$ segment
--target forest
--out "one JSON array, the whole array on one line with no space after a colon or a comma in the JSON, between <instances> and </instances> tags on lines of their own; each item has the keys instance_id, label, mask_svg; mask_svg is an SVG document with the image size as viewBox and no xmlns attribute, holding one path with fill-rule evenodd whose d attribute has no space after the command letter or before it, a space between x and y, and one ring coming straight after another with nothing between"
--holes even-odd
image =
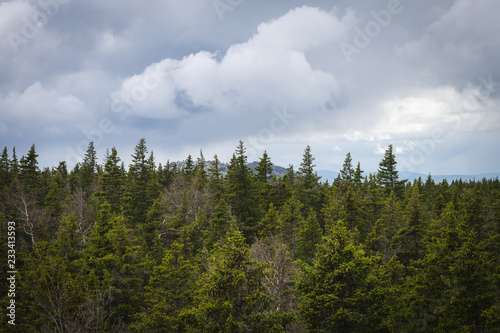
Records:
<instances>
[{"instance_id":1,"label":"forest","mask_svg":"<svg viewBox=\"0 0 500 333\"><path fill-rule=\"evenodd\" d=\"M89 143L85 157L70 170L64 161L53 167L39 167L35 145L18 159L15 148L4 148L0 158L0 248L2 277L10 270L7 258L14 248L6 242L15 221L15 325L10 324L6 309L13 297L8 295L9 280L4 276L0 296L2 311L0 331L7 332L500 332L500 183L498 178L472 181L434 182L431 176L411 182L400 178L392 145L388 146L376 172L366 174L348 152L338 177L332 183L322 181L315 171L314 159L310 146L305 147L301 165L295 169L290 164L285 175L275 175L270 157L265 151L254 168L249 167L243 141L239 142L225 170L216 155L207 162L202 153L195 159L191 155L181 164L168 162L157 165L153 152L149 152L144 138L135 147L130 165L125 166L115 148L108 150L103 161L98 160L93 142Z\"/></svg>"}]
</instances>

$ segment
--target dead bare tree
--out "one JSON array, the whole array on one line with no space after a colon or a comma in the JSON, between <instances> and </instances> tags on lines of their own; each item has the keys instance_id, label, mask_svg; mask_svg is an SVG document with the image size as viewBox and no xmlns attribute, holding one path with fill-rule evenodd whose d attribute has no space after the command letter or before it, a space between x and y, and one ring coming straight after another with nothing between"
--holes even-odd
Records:
<instances>
[{"instance_id":1,"label":"dead bare tree","mask_svg":"<svg viewBox=\"0 0 500 333\"><path fill-rule=\"evenodd\" d=\"M76 215L78 224L78 232L81 236L84 243L85 243L87 239L94 222L96 213L96 207L93 203L88 200L84 191L81 187L77 187L73 193L71 193L69 197L71 199L67 202L66 211L70 214Z\"/></svg>"},{"instance_id":2,"label":"dead bare tree","mask_svg":"<svg viewBox=\"0 0 500 333\"><path fill-rule=\"evenodd\" d=\"M34 246L39 224L43 218L43 211L37 204L37 200L36 193L30 193L18 179L13 180L13 187L11 199L14 206L18 212L23 230L30 238L32 247Z\"/></svg>"}]
</instances>

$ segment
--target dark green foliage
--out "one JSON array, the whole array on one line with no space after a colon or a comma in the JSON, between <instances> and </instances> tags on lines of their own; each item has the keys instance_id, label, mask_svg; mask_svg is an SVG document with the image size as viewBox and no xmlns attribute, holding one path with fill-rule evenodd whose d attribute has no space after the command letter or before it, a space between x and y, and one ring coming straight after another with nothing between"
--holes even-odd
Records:
<instances>
[{"instance_id":1,"label":"dark green foliage","mask_svg":"<svg viewBox=\"0 0 500 333\"><path fill-rule=\"evenodd\" d=\"M80 171L80 184L83 188L87 189L91 189L91 184L96 181L97 173L97 159L95 147L93 142L91 141L88 146Z\"/></svg>"},{"instance_id":2,"label":"dark green foliage","mask_svg":"<svg viewBox=\"0 0 500 333\"><path fill-rule=\"evenodd\" d=\"M11 159L5 147L0 156L0 254L7 256L7 221L16 221L16 267L19 279L16 294L16 314L20 320L13 331L28 332L449 332L500 332L500 184L498 180L436 182L430 177L407 183L399 179L392 145L388 148L377 173L364 176L359 162L355 168L350 154L346 156L340 175L331 185L321 182L315 171L310 146L305 149L302 164L296 174L291 165L285 175L278 177L266 151L253 171L248 165L244 145L240 142L227 168L215 155L213 161L205 161L202 152L195 162L190 156L187 161L156 166L153 152L148 152L145 140L141 139L135 149L128 170L113 147L101 164L97 162L95 146L90 142L84 161L74 166L70 173L65 162L51 168L39 168L35 146L18 162L14 149ZM6 308L8 297L2 294L0 300L2 308ZM4 272L8 270L5 259L0 265ZM1 316L3 328L7 317Z\"/></svg>"},{"instance_id":3,"label":"dark green foliage","mask_svg":"<svg viewBox=\"0 0 500 333\"><path fill-rule=\"evenodd\" d=\"M148 151L146 145L145 139L141 139L135 148L134 154L132 156L132 163L129 167L127 178L124 200L126 202L125 209L125 215L130 224L139 224L144 222L146 218L146 214L150 205L154 202L159 194L159 185L157 176L155 170L154 160L152 152L149 158L147 158Z\"/></svg>"},{"instance_id":4,"label":"dark green foliage","mask_svg":"<svg viewBox=\"0 0 500 333\"><path fill-rule=\"evenodd\" d=\"M109 156L108 154L104 167L104 171L100 179L100 191L98 194L102 201L106 201L110 204L112 212L117 213L121 212L121 204L124 182L124 175L119 165L120 159L117 154L117 150L113 147Z\"/></svg>"},{"instance_id":5,"label":"dark green foliage","mask_svg":"<svg viewBox=\"0 0 500 333\"><path fill-rule=\"evenodd\" d=\"M245 154L246 150L241 140L232 158L228 167L228 171L226 177L226 202L231 206L231 211L237 218L239 223L241 223L241 228L247 238L256 236L256 225L258 216L257 205L257 199L255 185L252 172L247 165L247 157Z\"/></svg>"},{"instance_id":6,"label":"dark green foliage","mask_svg":"<svg viewBox=\"0 0 500 333\"><path fill-rule=\"evenodd\" d=\"M376 314L376 296L373 292L378 283L375 275L375 259L367 256L360 246L355 244L349 231L342 224L338 224L332 230L329 235L325 237L319 247L312 266L304 266L303 271L304 277L300 280L299 288L304 294L304 301L301 307L301 312L309 329L314 332L377 332L380 324Z\"/></svg>"},{"instance_id":7,"label":"dark green foliage","mask_svg":"<svg viewBox=\"0 0 500 333\"><path fill-rule=\"evenodd\" d=\"M28 153L27 156L22 156L19 163L19 178L25 185L26 189L30 192L37 191L40 185L40 171L38 167L38 163L37 159L38 155L35 150L35 145L33 144Z\"/></svg>"},{"instance_id":8,"label":"dark green foliage","mask_svg":"<svg viewBox=\"0 0 500 333\"><path fill-rule=\"evenodd\" d=\"M195 307L186 311L181 315L185 320L190 331L205 332L266 332L275 331L282 327L280 318L269 314L269 297L263 284L264 266L251 258L242 233L237 230L229 234L224 245L215 247L208 261L206 271L198 281L198 290L195 301Z\"/></svg>"},{"instance_id":9,"label":"dark green foliage","mask_svg":"<svg viewBox=\"0 0 500 333\"><path fill-rule=\"evenodd\" d=\"M383 160L380 162L377 176L379 183L382 187L387 189L387 191L399 189L404 185L405 180L399 180L399 176L396 167L397 163L393 151L393 147L391 143L385 152Z\"/></svg>"},{"instance_id":10,"label":"dark green foliage","mask_svg":"<svg viewBox=\"0 0 500 333\"><path fill-rule=\"evenodd\" d=\"M296 229L297 239L296 256L300 259L306 261L310 261L313 257L316 252L316 246L320 241L323 234L318 221L316 213L311 209L308 214L307 219L300 220L298 225Z\"/></svg>"},{"instance_id":11,"label":"dark green foliage","mask_svg":"<svg viewBox=\"0 0 500 333\"><path fill-rule=\"evenodd\" d=\"M340 176L342 180L349 182L354 179L355 173L352 163L352 159L350 154L349 152L346 156L343 166L343 168L340 172Z\"/></svg>"},{"instance_id":12,"label":"dark green foliage","mask_svg":"<svg viewBox=\"0 0 500 333\"><path fill-rule=\"evenodd\" d=\"M224 189L224 184L223 175L220 169L220 162L217 155L214 155L214 159L211 163L211 167L208 169L209 177L209 189L212 194L214 202L218 202L223 197Z\"/></svg>"},{"instance_id":13,"label":"dark green foliage","mask_svg":"<svg viewBox=\"0 0 500 333\"><path fill-rule=\"evenodd\" d=\"M161 264L155 267L148 284L145 288L144 296L146 305L146 311L137 315L137 320L132 326L133 330L139 332L178 332L185 330L185 323L180 319L179 315L181 311L192 304L196 288L194 281L196 268L190 260L184 256L183 251L184 245L181 243L174 242L171 247L166 253Z\"/></svg>"},{"instance_id":14,"label":"dark green foliage","mask_svg":"<svg viewBox=\"0 0 500 333\"><path fill-rule=\"evenodd\" d=\"M301 165L298 171L298 180L300 185L302 189L307 190L313 189L317 184L320 178L314 170L315 165L312 162L316 159L312 155L310 146L307 146L304 152L303 159Z\"/></svg>"}]
</instances>

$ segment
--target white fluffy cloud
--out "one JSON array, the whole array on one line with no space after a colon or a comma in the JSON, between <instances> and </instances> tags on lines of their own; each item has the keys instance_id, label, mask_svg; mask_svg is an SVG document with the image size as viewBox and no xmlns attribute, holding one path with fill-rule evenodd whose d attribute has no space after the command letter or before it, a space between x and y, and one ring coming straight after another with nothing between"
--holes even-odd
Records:
<instances>
[{"instance_id":1,"label":"white fluffy cloud","mask_svg":"<svg viewBox=\"0 0 500 333\"><path fill-rule=\"evenodd\" d=\"M2 110L3 122L9 124L8 128L15 131L18 127L31 129L43 126L42 134L57 135L63 134L67 129L68 123L73 128L85 122L88 118L88 113L84 102L71 95L60 95L56 90L44 88L41 83L37 82L27 88L22 92L12 91L8 94L0 98L0 109Z\"/></svg>"},{"instance_id":2,"label":"white fluffy cloud","mask_svg":"<svg viewBox=\"0 0 500 333\"><path fill-rule=\"evenodd\" d=\"M180 60L167 59L150 66L142 73L126 79L119 90L112 93L112 101L126 103L136 116L165 119L187 116L190 109L208 110L217 113L232 113L238 110L247 110L258 113L261 107L280 107L289 106L304 113L323 108L327 103L334 104L334 99L339 93L338 83L331 73L313 69L306 56L306 52L315 47L337 41L343 38L352 24L353 18L351 12L339 19L334 12L329 13L316 8L302 7L293 10L276 20L260 25L256 34L247 42L231 46L219 61L216 54L204 51L189 55Z\"/></svg>"}]
</instances>

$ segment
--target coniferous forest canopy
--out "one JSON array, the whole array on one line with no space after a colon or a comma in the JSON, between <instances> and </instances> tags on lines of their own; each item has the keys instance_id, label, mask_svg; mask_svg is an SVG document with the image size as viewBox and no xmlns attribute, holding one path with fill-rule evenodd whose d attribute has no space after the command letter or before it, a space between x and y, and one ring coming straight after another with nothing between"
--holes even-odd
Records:
<instances>
[{"instance_id":1,"label":"coniferous forest canopy","mask_svg":"<svg viewBox=\"0 0 500 333\"><path fill-rule=\"evenodd\" d=\"M108 151L105 160L98 160L93 143L89 144L84 160L69 171L65 161L51 168L39 167L35 145L18 159L15 149L5 147L0 157L1 272L7 272L7 238L9 221L16 221L16 326L6 325L9 318L2 312L2 330L16 332L500 332L500 182L496 179L435 183L431 177L410 182L400 178L392 146L388 146L375 174L366 174L348 153L338 178L330 184L317 177L311 147L305 147L301 166L288 168L287 175L274 175L271 157L265 151L254 169L248 166L244 143L240 141L226 169L216 155L209 159L189 156L184 163L158 163L142 138L135 147L131 165L125 166L115 148ZM2 309L7 309L9 298L2 292ZM8 290L8 281L4 278L3 290Z\"/></svg>"}]
</instances>

